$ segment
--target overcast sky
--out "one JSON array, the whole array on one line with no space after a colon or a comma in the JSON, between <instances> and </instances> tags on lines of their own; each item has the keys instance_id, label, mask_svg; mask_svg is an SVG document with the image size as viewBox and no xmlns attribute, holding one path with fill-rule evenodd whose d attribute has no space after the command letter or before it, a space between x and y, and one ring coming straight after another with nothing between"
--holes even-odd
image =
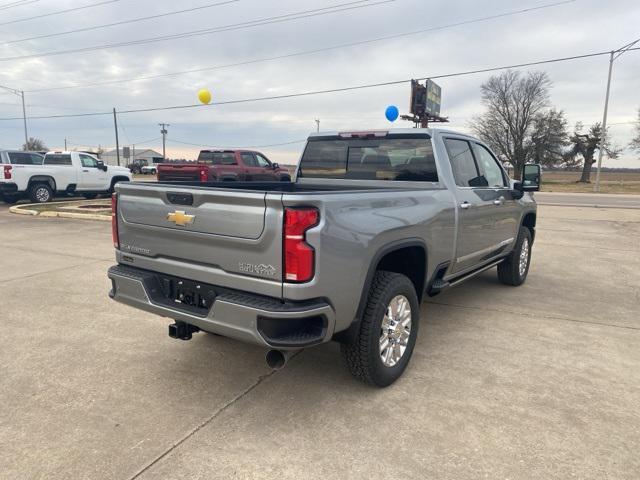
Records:
<instances>
[{"instance_id":1,"label":"overcast sky","mask_svg":"<svg viewBox=\"0 0 640 480\"><path fill-rule=\"evenodd\" d=\"M7 42L219 3L225 0L184 0L180 2L120 0L73 12L19 22L12 21L94 3L101 0L24 0L24 5L6 8L13 0L0 0L0 84L26 91L27 116L40 116L196 104L198 89L209 88L215 102L317 90L429 76L611 50L640 37L640 2L636 0L579 0L554 7L382 41L287 58L166 77L99 86L36 92L32 90L109 81L238 63L318 49L461 22L547 4L555 1L402 0L273 24L159 42L78 53L19 59L6 58L83 48L218 27L349 3L354 0L241 0L186 13L105 28L14 43ZM322 130L385 128L391 124L383 117L386 105L396 104L404 114L408 109L409 85L403 84L338 93L247 103L120 115L120 144L161 149L158 122L170 123L167 148L171 157L195 158L198 148L177 141L206 145L233 146L267 145L302 140L315 126L314 118L320 118ZM602 118L608 59L604 56L530 68L547 71L552 82L551 103L564 110L571 125L579 120L588 125ZM640 50L624 54L614 65L609 118L613 140L622 147L630 141L634 121L640 104ZM29 135L41 138L50 148L61 148L67 138L71 147L115 146L112 116L29 120ZM492 74L486 73L436 80L442 87L442 114L450 118L449 127L466 131L472 116L482 111L479 86ZM22 121L0 121L0 148L17 148L23 143ZM290 164L297 159L303 143L261 148L272 160ZM0 89L0 118L22 116L19 97ZM621 159L604 163L611 166L640 167L639 155L626 151ZM393 126L411 126L399 120Z\"/></svg>"}]
</instances>

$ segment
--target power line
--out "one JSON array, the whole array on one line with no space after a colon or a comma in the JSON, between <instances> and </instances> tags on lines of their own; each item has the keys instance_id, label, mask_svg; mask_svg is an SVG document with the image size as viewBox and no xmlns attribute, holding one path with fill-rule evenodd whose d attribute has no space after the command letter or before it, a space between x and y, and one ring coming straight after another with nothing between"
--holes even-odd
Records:
<instances>
[{"instance_id":1,"label":"power line","mask_svg":"<svg viewBox=\"0 0 640 480\"><path fill-rule=\"evenodd\" d=\"M216 106L237 104L302 97L323 94L343 92L409 83L412 79L399 80L325 89L270 96L247 98L217 102L213 102L207 105L195 104L155 107L136 109L120 110L118 114L141 113L147 112L198 108L204 108L208 106ZM417 80L448 78L502 70L547 64L595 57L605 55L610 55L609 51L556 58L524 63L513 64L504 66L494 67L413 78ZM39 119L67 118L111 115L113 112L89 112L81 114L67 114L27 117L34 120ZM22 120L22 117L10 117L8 118L0 118L0 121ZM631 51L640 50L640 46L626 50Z\"/></svg>"},{"instance_id":2,"label":"power line","mask_svg":"<svg viewBox=\"0 0 640 480\"><path fill-rule=\"evenodd\" d=\"M53 33L2 42L5 45L14 44L37 39L47 38L100 29L144 21L192 12L238 2L241 0L227 0L225 1L219 2L181 10L174 11L126 20L100 25Z\"/></svg>"},{"instance_id":3,"label":"power line","mask_svg":"<svg viewBox=\"0 0 640 480\"><path fill-rule=\"evenodd\" d=\"M233 63L174 72L162 74L140 76L126 79L103 81L97 82L30 90L26 90L27 93L42 92L78 88L82 88L115 84L188 74L227 68L283 59L319 53L394 39L450 28L531 12L532 11L544 9L575 2L577 0L568 0L564 1L547 4L536 7L528 8L497 14L429 28L389 35L361 41L347 43L316 49L303 51Z\"/></svg>"},{"instance_id":4,"label":"power line","mask_svg":"<svg viewBox=\"0 0 640 480\"><path fill-rule=\"evenodd\" d=\"M359 0L317 9L303 11L234 24L211 28L184 32L176 34L164 35L142 39L73 49L29 54L0 58L0 62L33 58L37 58L61 55L72 53L80 53L129 46L140 45L212 34L243 29L313 17L357 9L366 8L397 1L395 0L381 0L371 3L373 0Z\"/></svg>"},{"instance_id":5,"label":"power line","mask_svg":"<svg viewBox=\"0 0 640 480\"><path fill-rule=\"evenodd\" d=\"M103 5L118 2L122 0L105 0L99 2L78 7L75 7L34 16L3 22L0 23L0 26L23 22L46 17L63 14L71 12L76 11L92 8Z\"/></svg>"},{"instance_id":6,"label":"power line","mask_svg":"<svg viewBox=\"0 0 640 480\"><path fill-rule=\"evenodd\" d=\"M0 5L0 11L12 8L26 5L40 1L41 0L19 0L21 1L16 1Z\"/></svg>"}]
</instances>

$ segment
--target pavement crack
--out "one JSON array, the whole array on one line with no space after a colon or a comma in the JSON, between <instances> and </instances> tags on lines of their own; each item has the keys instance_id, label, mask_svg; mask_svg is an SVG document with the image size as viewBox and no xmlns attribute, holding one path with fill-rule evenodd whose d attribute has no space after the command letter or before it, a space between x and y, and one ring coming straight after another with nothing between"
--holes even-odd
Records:
<instances>
[{"instance_id":1,"label":"pavement crack","mask_svg":"<svg viewBox=\"0 0 640 480\"><path fill-rule=\"evenodd\" d=\"M244 390L219 408L211 415L193 428L186 434L150 462L143 467L132 476L127 480L135 480L164 458L203 428L210 424L216 418L230 407L243 398L256 388L265 380L275 374L277 370L273 370L258 377L257 380ZM290 360L297 355L302 351L299 351L290 356Z\"/></svg>"},{"instance_id":2,"label":"pavement crack","mask_svg":"<svg viewBox=\"0 0 640 480\"><path fill-rule=\"evenodd\" d=\"M98 263L104 263L110 260L95 260L90 260L92 261L77 264L56 269L48 270L31 274L29 275L0 280L0 285L22 280L30 279L36 277L43 275L60 272Z\"/></svg>"},{"instance_id":3,"label":"pavement crack","mask_svg":"<svg viewBox=\"0 0 640 480\"><path fill-rule=\"evenodd\" d=\"M525 312L519 312L506 309L501 309L472 306L428 301L425 303L464 309L481 310L490 312L503 313L514 315L521 315L529 317L549 319L550 320L558 320L577 323L602 326L629 330L640 331L640 327L627 326L601 322L575 319L568 317L562 317L544 314L533 314Z\"/></svg>"}]
</instances>

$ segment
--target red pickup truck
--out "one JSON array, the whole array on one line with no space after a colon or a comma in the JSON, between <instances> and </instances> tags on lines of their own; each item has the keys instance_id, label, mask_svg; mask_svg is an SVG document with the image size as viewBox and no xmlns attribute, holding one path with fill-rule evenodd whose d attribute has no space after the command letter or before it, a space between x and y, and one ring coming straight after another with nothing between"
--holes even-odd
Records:
<instances>
[{"instance_id":1,"label":"red pickup truck","mask_svg":"<svg viewBox=\"0 0 640 480\"><path fill-rule=\"evenodd\" d=\"M201 150L197 162L169 163L159 164L157 170L158 181L187 181L194 182L237 181L292 181L289 171L270 161L261 152L246 150Z\"/></svg>"}]
</instances>

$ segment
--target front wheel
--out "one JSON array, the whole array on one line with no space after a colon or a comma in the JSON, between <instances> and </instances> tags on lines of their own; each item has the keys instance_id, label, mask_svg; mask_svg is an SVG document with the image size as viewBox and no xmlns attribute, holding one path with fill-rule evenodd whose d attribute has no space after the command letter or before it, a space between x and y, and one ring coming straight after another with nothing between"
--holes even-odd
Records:
<instances>
[{"instance_id":1,"label":"front wheel","mask_svg":"<svg viewBox=\"0 0 640 480\"><path fill-rule=\"evenodd\" d=\"M387 387L400 377L409 363L417 338L419 323L419 307L418 298L412 283L406 276L396 273L378 270L375 275L357 335L353 342L341 345L341 350L350 371L357 378L366 383L380 387Z\"/></svg>"},{"instance_id":2,"label":"front wheel","mask_svg":"<svg viewBox=\"0 0 640 480\"><path fill-rule=\"evenodd\" d=\"M516 244L513 250L502 263L498 264L497 271L500 282L507 285L518 286L524 283L526 279L530 265L532 237L530 230L526 227L521 226Z\"/></svg>"},{"instance_id":3,"label":"front wheel","mask_svg":"<svg viewBox=\"0 0 640 480\"><path fill-rule=\"evenodd\" d=\"M30 199L33 203L46 203L51 201L53 197L53 192L48 184L41 183L39 184L34 184L30 187L29 191L29 195Z\"/></svg>"}]
</instances>

